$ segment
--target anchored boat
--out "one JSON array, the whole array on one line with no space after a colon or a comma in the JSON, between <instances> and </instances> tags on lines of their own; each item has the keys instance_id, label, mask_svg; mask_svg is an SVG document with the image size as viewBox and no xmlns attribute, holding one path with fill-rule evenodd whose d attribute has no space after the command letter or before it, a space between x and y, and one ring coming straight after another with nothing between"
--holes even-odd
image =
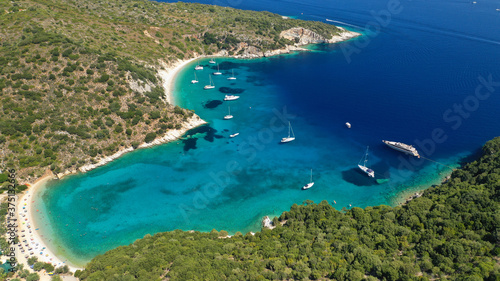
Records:
<instances>
[{"instance_id":1,"label":"anchored boat","mask_svg":"<svg viewBox=\"0 0 500 281\"><path fill-rule=\"evenodd\" d=\"M390 147L401 152L420 158L420 156L418 152L412 145L408 145L400 142L389 141L383 140L382 142L389 146Z\"/></svg>"}]
</instances>

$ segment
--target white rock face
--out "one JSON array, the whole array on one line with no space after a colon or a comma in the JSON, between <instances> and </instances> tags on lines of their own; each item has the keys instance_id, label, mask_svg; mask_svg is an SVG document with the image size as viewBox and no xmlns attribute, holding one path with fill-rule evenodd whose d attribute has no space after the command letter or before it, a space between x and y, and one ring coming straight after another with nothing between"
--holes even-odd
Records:
<instances>
[{"instance_id":1,"label":"white rock face","mask_svg":"<svg viewBox=\"0 0 500 281\"><path fill-rule=\"evenodd\" d=\"M298 38L298 42L295 44L299 46L309 44L330 43L334 43L346 40L361 35L361 34L354 32L348 31L340 27L338 27L341 31L338 35L334 35L330 40L308 29L303 28L299 27L295 27L281 32L280 37L288 39L295 42Z\"/></svg>"}]
</instances>

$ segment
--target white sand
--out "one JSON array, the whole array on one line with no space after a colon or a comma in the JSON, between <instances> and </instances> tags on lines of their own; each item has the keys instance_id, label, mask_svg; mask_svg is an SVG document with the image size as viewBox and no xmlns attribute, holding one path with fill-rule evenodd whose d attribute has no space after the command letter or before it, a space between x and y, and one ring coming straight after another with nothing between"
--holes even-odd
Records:
<instances>
[{"instance_id":1,"label":"white sand","mask_svg":"<svg viewBox=\"0 0 500 281\"><path fill-rule=\"evenodd\" d=\"M54 178L54 175L49 171L40 178L26 190L24 194L19 197L17 204L16 214L19 222L19 233L18 231L20 242L25 252L21 253L20 249L16 245L16 256L20 262L25 264L26 268L28 264L25 255L34 256L38 257L38 261L50 263L56 267L67 265L72 273L78 269L83 269L71 265L67 262L53 253L49 248L40 235L34 220L33 217L33 211L32 204L34 200L33 196L37 188L41 187L50 180ZM32 248L31 252L27 249ZM23 240L27 240L27 242L23 242ZM28 247L24 246L28 243ZM29 254L33 251L33 255ZM25 235L25 238L20 236Z\"/></svg>"},{"instance_id":2,"label":"white sand","mask_svg":"<svg viewBox=\"0 0 500 281\"><path fill-rule=\"evenodd\" d=\"M191 62L202 57L196 57L188 60L178 60L174 62L168 64L164 62L162 63L164 68L158 71L158 75L159 74L163 81L163 86L166 96L166 101L170 104L175 105L175 99L173 95L174 80L179 71L185 66Z\"/></svg>"}]
</instances>

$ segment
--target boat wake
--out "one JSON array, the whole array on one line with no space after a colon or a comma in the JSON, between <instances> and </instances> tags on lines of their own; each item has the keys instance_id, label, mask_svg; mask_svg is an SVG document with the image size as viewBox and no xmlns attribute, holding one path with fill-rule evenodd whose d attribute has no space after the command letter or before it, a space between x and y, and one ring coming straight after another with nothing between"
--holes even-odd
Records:
<instances>
[{"instance_id":1,"label":"boat wake","mask_svg":"<svg viewBox=\"0 0 500 281\"><path fill-rule=\"evenodd\" d=\"M355 25L340 21L328 19L325 20L328 22L332 22L337 23L342 25L347 26L353 27L358 29L363 30L364 28L360 26Z\"/></svg>"}]
</instances>

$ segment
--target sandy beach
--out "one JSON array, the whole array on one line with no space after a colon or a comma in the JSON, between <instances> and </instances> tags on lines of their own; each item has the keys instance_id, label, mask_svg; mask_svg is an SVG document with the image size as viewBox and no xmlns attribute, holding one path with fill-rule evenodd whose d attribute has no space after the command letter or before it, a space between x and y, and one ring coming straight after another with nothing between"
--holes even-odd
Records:
<instances>
[{"instance_id":1,"label":"sandy beach","mask_svg":"<svg viewBox=\"0 0 500 281\"><path fill-rule=\"evenodd\" d=\"M28 265L26 256L30 257L35 256L37 257L39 261L50 263L56 267L67 265L70 269L73 272L80 268L71 265L64 259L55 255L46 244L43 237L40 234L33 216L33 211L32 204L35 200L33 196L38 188L42 187L49 181L54 178L54 175L49 171L35 182L31 184L24 194L19 197L16 211L19 223L19 236L21 247L17 246L16 249L16 256L21 263Z\"/></svg>"},{"instance_id":2,"label":"sandy beach","mask_svg":"<svg viewBox=\"0 0 500 281\"><path fill-rule=\"evenodd\" d=\"M31 184L27 190L18 198L16 213L19 222L19 233L21 245L16 247L16 256L21 263L28 265L27 258L34 256L38 257L38 261L50 263L56 267L67 265L72 272L84 269L71 265L64 257L56 256L45 241L46 237L42 237L38 230L40 226L37 226L33 216L35 211L32 206L35 200L34 195L37 189L42 188L49 181L55 178L55 175L48 170L44 175ZM186 60L180 60L170 64L165 64L163 69L158 71L163 80L163 84L166 94L166 99L168 103L172 103L174 99L172 91L174 82L176 75L183 67L197 58ZM147 147L171 141L180 137L189 129L207 123L195 115L184 123L181 129L175 130L170 130L163 136L150 143L141 145L140 147ZM132 150L132 147L118 152L112 156L103 158L100 162L79 168L81 172L85 172L109 162Z\"/></svg>"},{"instance_id":3,"label":"sandy beach","mask_svg":"<svg viewBox=\"0 0 500 281\"><path fill-rule=\"evenodd\" d=\"M163 86L166 96L165 95L166 100L169 104L176 105L174 96L173 95L173 91L174 81L177 74L183 67L195 60L203 57L201 56L190 59L186 60L179 60L170 63L162 62L164 69L160 69L158 72L159 76L163 79Z\"/></svg>"}]
</instances>

